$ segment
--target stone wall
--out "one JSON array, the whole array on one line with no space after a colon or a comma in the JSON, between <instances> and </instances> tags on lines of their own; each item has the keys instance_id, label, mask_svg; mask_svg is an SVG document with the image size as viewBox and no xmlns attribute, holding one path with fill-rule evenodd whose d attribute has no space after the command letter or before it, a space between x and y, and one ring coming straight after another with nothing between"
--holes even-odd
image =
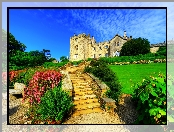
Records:
<instances>
[{"instance_id":1,"label":"stone wall","mask_svg":"<svg viewBox=\"0 0 174 132\"><path fill-rule=\"evenodd\" d=\"M100 103L100 106L107 112L111 114L114 114L116 109L116 105L115 102L116 104L115 100L111 99L112 98L107 98L104 94L109 88L107 85L96 77L89 73L87 73L97 84L99 87L99 89L98 89L94 92L99 99Z\"/></svg>"},{"instance_id":2,"label":"stone wall","mask_svg":"<svg viewBox=\"0 0 174 132\"><path fill-rule=\"evenodd\" d=\"M62 82L62 89L70 93L69 95L72 97L72 92L73 88L72 84L68 71L66 71L63 70L59 72L63 75Z\"/></svg>"},{"instance_id":3,"label":"stone wall","mask_svg":"<svg viewBox=\"0 0 174 132\"><path fill-rule=\"evenodd\" d=\"M151 54L152 53L156 53L159 49L159 47L153 47L151 48L150 49Z\"/></svg>"}]
</instances>

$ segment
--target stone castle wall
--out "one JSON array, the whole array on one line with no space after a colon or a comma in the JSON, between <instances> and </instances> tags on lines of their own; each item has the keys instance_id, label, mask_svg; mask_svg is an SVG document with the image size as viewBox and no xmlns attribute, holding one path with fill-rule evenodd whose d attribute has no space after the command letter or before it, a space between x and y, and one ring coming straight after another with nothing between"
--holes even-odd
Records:
<instances>
[{"instance_id":1,"label":"stone castle wall","mask_svg":"<svg viewBox=\"0 0 174 132\"><path fill-rule=\"evenodd\" d=\"M131 35L130 38L126 36L126 32L124 32L124 36L123 37L117 34L114 38L109 41L102 42L96 43L96 42L93 36L91 39L90 35L83 34L75 35L74 36L70 38L70 61L75 61L82 60L90 58L96 58L108 56L108 57L110 56L111 57L115 55L113 54L117 51L119 52L124 43L132 39Z\"/></svg>"}]
</instances>

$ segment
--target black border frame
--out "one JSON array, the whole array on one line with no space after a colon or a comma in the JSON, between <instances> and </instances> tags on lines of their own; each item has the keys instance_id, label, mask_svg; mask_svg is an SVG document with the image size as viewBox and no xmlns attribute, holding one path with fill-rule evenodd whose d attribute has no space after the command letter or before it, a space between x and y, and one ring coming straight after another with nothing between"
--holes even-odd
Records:
<instances>
[{"instance_id":1,"label":"black border frame","mask_svg":"<svg viewBox=\"0 0 174 132\"><path fill-rule=\"evenodd\" d=\"M12 9L166 9L166 51L167 49L167 7L7 7L7 74L9 73L9 60L8 49L9 28L9 10ZM48 125L46 124L10 124L9 121L9 76L7 75L7 125ZM70 125L157 125L155 124L67 124ZM166 53L166 78L167 76L167 51ZM166 100L167 98L167 83L166 85ZM167 112L167 103L166 105L166 114ZM66 127L66 124L62 124L60 125L65 125ZM160 124L163 125L165 124Z\"/></svg>"}]
</instances>

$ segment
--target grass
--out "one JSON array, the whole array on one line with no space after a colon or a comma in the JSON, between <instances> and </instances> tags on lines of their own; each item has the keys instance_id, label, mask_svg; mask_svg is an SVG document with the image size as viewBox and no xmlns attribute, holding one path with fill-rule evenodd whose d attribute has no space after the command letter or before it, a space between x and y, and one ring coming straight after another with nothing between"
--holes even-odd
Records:
<instances>
[{"instance_id":1,"label":"grass","mask_svg":"<svg viewBox=\"0 0 174 132\"><path fill-rule=\"evenodd\" d=\"M142 82L141 81L146 78L144 77L149 77L150 75L155 76L153 75L158 75L159 71L160 72L166 75L166 63L153 63L149 64L139 64L123 65L110 65L109 68L115 72L123 88L122 87L122 92L126 94L132 94L134 89L133 88L133 84L138 82Z\"/></svg>"}]
</instances>

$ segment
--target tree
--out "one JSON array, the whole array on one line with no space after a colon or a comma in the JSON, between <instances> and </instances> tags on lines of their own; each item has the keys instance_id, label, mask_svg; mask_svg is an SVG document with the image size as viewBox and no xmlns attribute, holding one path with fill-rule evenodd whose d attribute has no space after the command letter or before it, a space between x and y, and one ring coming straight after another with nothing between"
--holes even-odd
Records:
<instances>
[{"instance_id":1,"label":"tree","mask_svg":"<svg viewBox=\"0 0 174 132\"><path fill-rule=\"evenodd\" d=\"M63 56L61 57L60 58L61 62L63 62L70 61L65 57L67 56Z\"/></svg>"},{"instance_id":2,"label":"tree","mask_svg":"<svg viewBox=\"0 0 174 132\"><path fill-rule=\"evenodd\" d=\"M43 53L42 50L40 53L37 49L36 51L24 52L17 50L19 51L16 51L15 55L14 55L10 57L9 58L9 65L10 69L15 69L17 70L25 68L39 66L46 62L47 62L47 58L46 57Z\"/></svg>"},{"instance_id":3,"label":"tree","mask_svg":"<svg viewBox=\"0 0 174 132\"><path fill-rule=\"evenodd\" d=\"M150 52L150 43L147 39L139 37L140 38L133 39L126 42L122 47L120 54L120 56L135 56L141 54L146 54Z\"/></svg>"},{"instance_id":4,"label":"tree","mask_svg":"<svg viewBox=\"0 0 174 132\"><path fill-rule=\"evenodd\" d=\"M16 53L16 51L19 51L17 50L24 52L27 47L22 43L20 41L16 40L14 36L10 33L9 34L8 47L9 56L10 55L12 55Z\"/></svg>"},{"instance_id":5,"label":"tree","mask_svg":"<svg viewBox=\"0 0 174 132\"><path fill-rule=\"evenodd\" d=\"M51 62L57 59L54 58L50 58L49 57L48 62Z\"/></svg>"}]
</instances>

